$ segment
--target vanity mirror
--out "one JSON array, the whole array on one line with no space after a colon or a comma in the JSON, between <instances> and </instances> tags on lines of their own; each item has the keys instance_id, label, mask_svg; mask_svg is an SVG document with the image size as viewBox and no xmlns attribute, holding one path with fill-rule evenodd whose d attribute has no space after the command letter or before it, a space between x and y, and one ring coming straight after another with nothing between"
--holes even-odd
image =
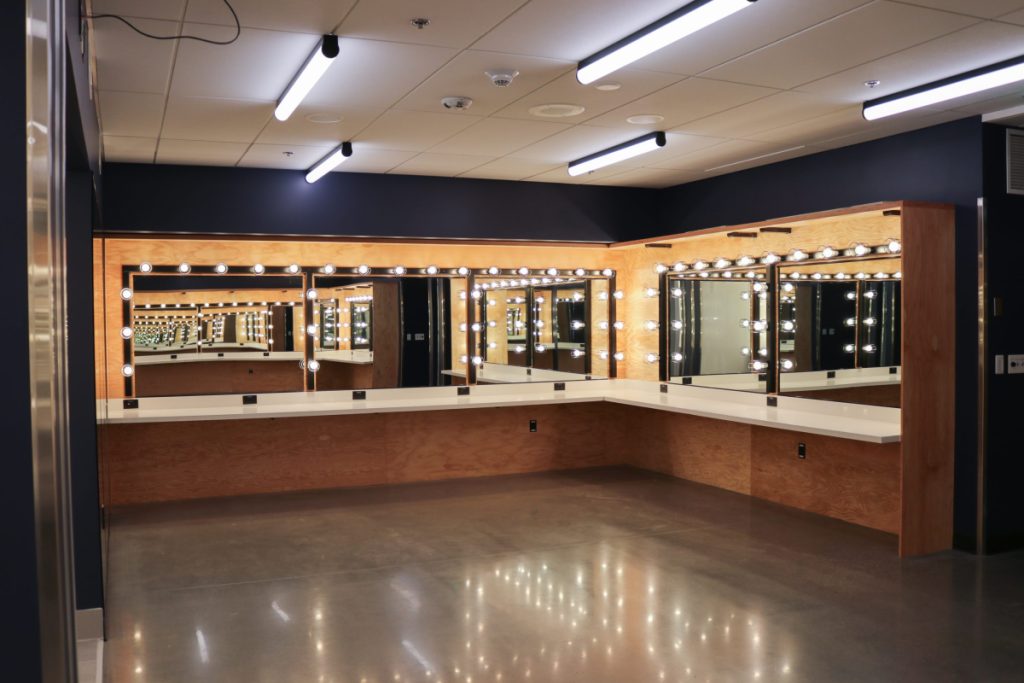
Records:
<instances>
[{"instance_id":1,"label":"vanity mirror","mask_svg":"<svg viewBox=\"0 0 1024 683\"><path fill-rule=\"evenodd\" d=\"M901 322L902 260L898 255L852 259L842 263L811 265L786 265L779 268L778 299L778 387L781 394L815 399L895 407L900 407L901 383Z\"/></svg>"},{"instance_id":2,"label":"vanity mirror","mask_svg":"<svg viewBox=\"0 0 1024 683\"><path fill-rule=\"evenodd\" d=\"M477 383L498 383L544 381L568 381L614 377L615 353L614 276L600 271L562 271L550 269L525 276L514 273L507 277L477 277L473 284L472 295L478 351L476 377Z\"/></svg>"}]
</instances>

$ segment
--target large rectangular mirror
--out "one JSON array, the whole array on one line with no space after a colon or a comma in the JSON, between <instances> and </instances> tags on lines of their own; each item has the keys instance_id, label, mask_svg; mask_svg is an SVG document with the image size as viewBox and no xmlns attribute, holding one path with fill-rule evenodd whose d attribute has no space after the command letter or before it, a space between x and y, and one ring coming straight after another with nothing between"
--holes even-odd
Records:
<instances>
[{"instance_id":1,"label":"large rectangular mirror","mask_svg":"<svg viewBox=\"0 0 1024 683\"><path fill-rule=\"evenodd\" d=\"M564 274L524 279L510 278L477 278L472 293L477 344L477 383L497 383L543 381L569 381L613 377L615 360L614 335L614 298L611 278Z\"/></svg>"},{"instance_id":2,"label":"large rectangular mirror","mask_svg":"<svg viewBox=\"0 0 1024 683\"><path fill-rule=\"evenodd\" d=\"M868 258L827 265L784 265L779 268L778 311L778 386L781 394L815 399L892 407L901 407L901 260L897 255L883 258Z\"/></svg>"},{"instance_id":3,"label":"large rectangular mirror","mask_svg":"<svg viewBox=\"0 0 1024 683\"><path fill-rule=\"evenodd\" d=\"M763 268L751 270L713 270L702 268L683 273L667 272L662 279L663 307L661 325L665 342L663 362L669 381L700 386L765 393L767 386L770 316L767 271Z\"/></svg>"},{"instance_id":4,"label":"large rectangular mirror","mask_svg":"<svg viewBox=\"0 0 1024 683\"><path fill-rule=\"evenodd\" d=\"M175 274L137 273L131 276L130 298L125 302L125 319L122 331L130 360L132 393L135 397L297 391L303 390L303 280L301 276L213 276L197 274Z\"/></svg>"},{"instance_id":5,"label":"large rectangular mirror","mask_svg":"<svg viewBox=\"0 0 1024 683\"><path fill-rule=\"evenodd\" d=\"M347 390L439 386L465 383L465 372L459 370L465 334L459 332L459 325L464 324L466 304L458 292L465 290L465 280L457 277L428 277L417 275L385 276L371 272L364 276L314 274L314 345L312 369L317 390Z\"/></svg>"}]
</instances>

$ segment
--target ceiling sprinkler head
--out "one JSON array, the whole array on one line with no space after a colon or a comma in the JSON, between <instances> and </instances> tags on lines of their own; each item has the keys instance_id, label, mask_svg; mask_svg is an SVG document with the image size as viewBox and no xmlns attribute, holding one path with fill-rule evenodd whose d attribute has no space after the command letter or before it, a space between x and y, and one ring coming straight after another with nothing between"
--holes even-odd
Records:
<instances>
[{"instance_id":1,"label":"ceiling sprinkler head","mask_svg":"<svg viewBox=\"0 0 1024 683\"><path fill-rule=\"evenodd\" d=\"M441 102L445 109L452 110L465 110L471 107L473 101L471 98L463 96L449 96L442 98Z\"/></svg>"},{"instance_id":2,"label":"ceiling sprinkler head","mask_svg":"<svg viewBox=\"0 0 1024 683\"><path fill-rule=\"evenodd\" d=\"M519 71L511 69L496 69L485 71L485 73L490 79L493 85L497 87L506 87L510 86L515 77L519 75Z\"/></svg>"},{"instance_id":3,"label":"ceiling sprinkler head","mask_svg":"<svg viewBox=\"0 0 1024 683\"><path fill-rule=\"evenodd\" d=\"M865 81L865 86L872 89L880 85L881 81L879 80L873 79L871 80Z\"/></svg>"},{"instance_id":4,"label":"ceiling sprinkler head","mask_svg":"<svg viewBox=\"0 0 1024 683\"><path fill-rule=\"evenodd\" d=\"M410 20L410 24L418 30L422 30L431 24L429 18L423 17L418 17Z\"/></svg>"}]
</instances>

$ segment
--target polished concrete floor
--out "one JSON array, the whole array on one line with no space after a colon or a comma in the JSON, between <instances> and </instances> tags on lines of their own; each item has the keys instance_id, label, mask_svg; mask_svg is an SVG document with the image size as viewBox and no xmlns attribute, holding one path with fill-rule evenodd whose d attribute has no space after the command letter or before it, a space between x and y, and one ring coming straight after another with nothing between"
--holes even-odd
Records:
<instances>
[{"instance_id":1,"label":"polished concrete floor","mask_svg":"<svg viewBox=\"0 0 1024 683\"><path fill-rule=\"evenodd\" d=\"M1024 553L986 558L954 553L900 562L894 537L705 487L626 468L355 490L149 506L114 511L110 541L106 682L339 683L553 681L600 683L683 681L1024 681Z\"/></svg>"}]
</instances>

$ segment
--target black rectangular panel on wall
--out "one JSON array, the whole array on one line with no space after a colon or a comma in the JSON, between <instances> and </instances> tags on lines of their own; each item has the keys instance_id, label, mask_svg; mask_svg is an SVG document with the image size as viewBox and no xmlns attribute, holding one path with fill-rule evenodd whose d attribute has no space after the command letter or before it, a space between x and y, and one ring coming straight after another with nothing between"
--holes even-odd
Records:
<instances>
[{"instance_id":1,"label":"black rectangular panel on wall","mask_svg":"<svg viewBox=\"0 0 1024 683\"><path fill-rule=\"evenodd\" d=\"M306 183L303 172L263 169L121 164L108 164L104 167L102 231L128 232L182 232L202 234L266 234L312 236L332 236L463 238L610 242L621 239L638 225L651 226L657 213L658 190L512 181L333 172L314 184Z\"/></svg>"}]
</instances>

